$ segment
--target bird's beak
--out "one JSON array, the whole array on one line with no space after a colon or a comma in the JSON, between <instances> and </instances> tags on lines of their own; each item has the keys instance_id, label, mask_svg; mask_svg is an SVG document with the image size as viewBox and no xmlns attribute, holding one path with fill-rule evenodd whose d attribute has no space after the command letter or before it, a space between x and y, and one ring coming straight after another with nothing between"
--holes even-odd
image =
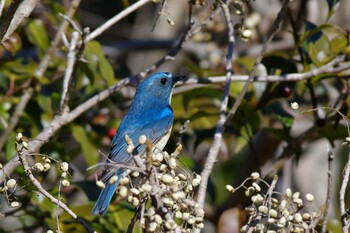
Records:
<instances>
[{"instance_id":1,"label":"bird's beak","mask_svg":"<svg viewBox=\"0 0 350 233\"><path fill-rule=\"evenodd\" d=\"M185 79L188 77L184 75L182 76L175 76L174 75L173 80L175 84L176 82L185 80Z\"/></svg>"}]
</instances>

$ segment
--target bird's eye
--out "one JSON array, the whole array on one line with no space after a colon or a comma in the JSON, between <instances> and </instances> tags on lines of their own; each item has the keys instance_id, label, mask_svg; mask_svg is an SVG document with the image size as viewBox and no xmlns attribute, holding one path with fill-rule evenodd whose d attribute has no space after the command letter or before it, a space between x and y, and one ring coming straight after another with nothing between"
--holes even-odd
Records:
<instances>
[{"instance_id":1,"label":"bird's eye","mask_svg":"<svg viewBox=\"0 0 350 233\"><path fill-rule=\"evenodd\" d=\"M167 83L167 79L166 78L162 78L160 81L161 84L164 85Z\"/></svg>"}]
</instances>

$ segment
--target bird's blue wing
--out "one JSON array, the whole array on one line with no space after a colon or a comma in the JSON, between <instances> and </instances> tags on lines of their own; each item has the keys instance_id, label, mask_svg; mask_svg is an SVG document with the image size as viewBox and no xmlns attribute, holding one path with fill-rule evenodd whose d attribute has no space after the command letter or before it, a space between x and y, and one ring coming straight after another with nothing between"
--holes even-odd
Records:
<instances>
[{"instance_id":1,"label":"bird's blue wing","mask_svg":"<svg viewBox=\"0 0 350 233\"><path fill-rule=\"evenodd\" d=\"M173 120L173 116L171 108L170 109L164 110L162 114L158 113L155 117L145 117L139 121L134 119L130 121L126 118L122 123L115 136L111 144L109 155L109 161L113 161L116 165L118 164L122 164L131 166L135 165L134 160L126 151L128 146L125 140L125 135L128 135L132 141L135 147L135 154L140 155L144 153L146 149L146 145L140 145L138 141L140 136L144 135L155 145L168 133L172 126Z\"/></svg>"},{"instance_id":2,"label":"bird's blue wing","mask_svg":"<svg viewBox=\"0 0 350 233\"><path fill-rule=\"evenodd\" d=\"M93 216L98 213L102 214L106 213L108 206L113 196L119 181L126 169L121 165L135 166L134 158L126 152L128 146L125 140L125 135L128 135L132 141L134 145L138 155L145 153L146 145L142 145L138 143L140 135L145 135L155 146L164 136L168 134L171 129L173 121L173 114L170 106L167 110L157 114L156 117L147 117L138 120L134 118L130 120L127 116L125 117L112 141L107 162L113 164L113 166L106 166L104 171L100 179L105 183L106 187L102 190L96 203L92 211ZM115 174L118 178L116 183L110 184L108 179ZM121 166L117 167L119 163Z\"/></svg>"}]
</instances>

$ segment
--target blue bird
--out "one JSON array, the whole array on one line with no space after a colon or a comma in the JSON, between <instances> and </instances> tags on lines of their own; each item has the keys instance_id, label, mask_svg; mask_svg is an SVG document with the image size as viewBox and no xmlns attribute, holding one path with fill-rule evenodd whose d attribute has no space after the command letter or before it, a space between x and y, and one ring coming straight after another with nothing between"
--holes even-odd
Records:
<instances>
[{"instance_id":1,"label":"blue bird","mask_svg":"<svg viewBox=\"0 0 350 233\"><path fill-rule=\"evenodd\" d=\"M125 136L128 135L132 141L135 147L132 155L142 155L146 150L146 145L138 143L140 135L145 135L155 146L161 150L165 147L170 135L174 118L172 109L170 105L173 88L177 81L182 80L183 76L178 77L166 72L159 72L151 75L141 82L137 88L134 98L129 109L113 138L110 147L107 163L115 162L117 164L121 164L129 166L135 166L135 162L131 155L126 152L128 146L125 140ZM115 192L117 186L121 178L127 174L127 169L123 168L117 168L114 166L106 166L100 179L105 183L105 188L101 190L99 197L92 211L92 215L99 214L104 215ZM116 182L110 184L109 179L113 176L117 176Z\"/></svg>"}]
</instances>

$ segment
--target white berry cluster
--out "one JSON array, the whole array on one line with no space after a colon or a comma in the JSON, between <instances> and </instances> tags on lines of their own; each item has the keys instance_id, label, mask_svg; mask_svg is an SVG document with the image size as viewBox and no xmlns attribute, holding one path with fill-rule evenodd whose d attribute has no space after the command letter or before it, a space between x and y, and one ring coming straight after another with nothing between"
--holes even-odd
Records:
<instances>
[{"instance_id":1,"label":"white berry cluster","mask_svg":"<svg viewBox=\"0 0 350 233\"><path fill-rule=\"evenodd\" d=\"M345 140L341 145L344 146L350 147L350 137L346 137Z\"/></svg>"},{"instance_id":2,"label":"white berry cluster","mask_svg":"<svg viewBox=\"0 0 350 233\"><path fill-rule=\"evenodd\" d=\"M0 192L3 192L5 196L9 201L10 206L14 208L18 207L22 204L20 202L11 200L9 198L8 191L12 192L16 189L17 185L17 181L14 179L9 179L5 182L4 182L3 186L0 186ZM1 171L1 167L0 169Z\"/></svg>"},{"instance_id":3,"label":"white berry cluster","mask_svg":"<svg viewBox=\"0 0 350 233\"><path fill-rule=\"evenodd\" d=\"M229 192L233 193L240 188L245 188L245 195L251 199L251 205L245 208L245 210L249 218L245 225L241 228L241 232L265 232L272 233L287 232L297 233L308 232L310 228L312 229L316 226L318 221L320 218L320 213L314 211L311 205L315 197L311 194L306 194L303 200L301 197L300 192L294 192L288 187L283 194L274 190L274 186L271 186L263 180L260 177L259 173L255 172L251 174L251 176L244 181L242 185L235 189L231 185L227 185L226 188ZM263 193L260 183L261 184L265 185L268 190ZM246 182L251 182L249 187L244 186ZM275 176L275 181L277 181L277 176ZM308 203L304 204L304 199Z\"/></svg>"},{"instance_id":4,"label":"white berry cluster","mask_svg":"<svg viewBox=\"0 0 350 233\"><path fill-rule=\"evenodd\" d=\"M62 171L61 176L61 185L66 187L70 185L70 182L69 182L67 177L69 176L68 169L69 171L69 164L66 162L60 162L48 156L39 154L35 154L41 156L42 161L38 162L35 163L31 168L32 171L35 171L39 173L49 171L51 167L52 160L58 164L59 165L59 169ZM20 202L16 201L11 201L7 193L8 189L13 189L14 192L17 185L17 181L14 179L10 179L5 182L3 187L0 186L0 192L3 192L7 198L8 201L11 207L18 207L20 206ZM23 149L28 150L29 145L28 144L28 139L24 137L22 133L18 133L15 138L16 144L16 149L19 154L23 153ZM2 168L2 164L0 164L0 171Z\"/></svg>"},{"instance_id":5,"label":"white berry cluster","mask_svg":"<svg viewBox=\"0 0 350 233\"><path fill-rule=\"evenodd\" d=\"M186 170L178 166L178 156L183 146L179 145L173 153L169 154L156 148L148 141L145 136L141 136L139 140L139 144L146 144L148 149L146 153L141 157L137 156L141 161L137 162L138 168L145 169L139 172L137 171L132 172L130 176L121 177L117 190L117 194L124 198L140 212L139 218L141 227L147 232L172 232L177 231L188 232L192 232L194 228L203 228L204 211L200 209L194 199L194 191L201 181L200 175L194 173L189 175ZM130 138L126 136L126 141L128 144L127 152L131 154L134 148ZM118 177L113 177L109 179L110 184L116 181ZM138 177L138 179L131 180L132 177Z\"/></svg>"}]
</instances>

